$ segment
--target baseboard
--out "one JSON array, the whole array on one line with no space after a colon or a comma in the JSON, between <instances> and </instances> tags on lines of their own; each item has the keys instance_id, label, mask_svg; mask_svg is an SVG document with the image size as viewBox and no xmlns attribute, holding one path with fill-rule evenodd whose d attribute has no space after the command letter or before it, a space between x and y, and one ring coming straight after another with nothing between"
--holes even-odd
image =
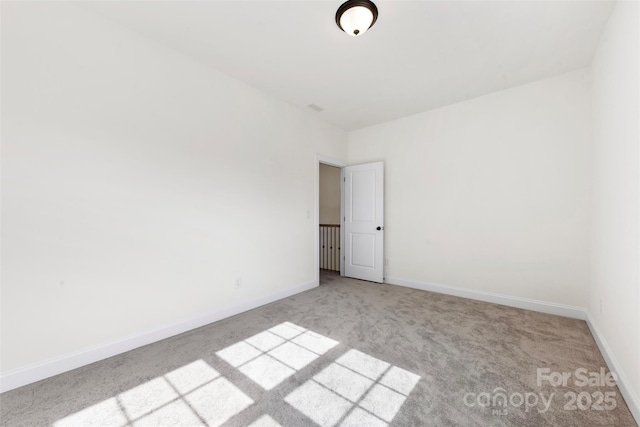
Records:
<instances>
[{"instance_id":1,"label":"baseboard","mask_svg":"<svg viewBox=\"0 0 640 427\"><path fill-rule=\"evenodd\" d=\"M586 320L586 313L584 309L580 307L559 304L505 295L467 289L427 282L417 282L397 278L387 277L384 283L450 295L470 299L503 305L572 318Z\"/></svg>"},{"instance_id":2,"label":"baseboard","mask_svg":"<svg viewBox=\"0 0 640 427\"><path fill-rule=\"evenodd\" d=\"M617 375L617 385L625 401L636 421L640 426L640 400L634 390L630 387L630 383L621 366L617 360L613 352L585 309L578 307L564 305L529 299L460 288L427 282L418 282L389 277L385 279L385 283L444 294L492 303L535 311L583 320L585 320L610 370Z\"/></svg>"},{"instance_id":3,"label":"baseboard","mask_svg":"<svg viewBox=\"0 0 640 427\"><path fill-rule=\"evenodd\" d=\"M638 425L640 425L640 399L634 390L630 387L628 379L613 352L607 343L604 337L593 321L589 313L587 312L586 322L607 364L610 371L614 372L617 376L617 385Z\"/></svg>"},{"instance_id":4,"label":"baseboard","mask_svg":"<svg viewBox=\"0 0 640 427\"><path fill-rule=\"evenodd\" d=\"M259 298L239 304L199 314L186 319L168 324L114 341L34 364L3 373L0 377L0 393L7 391L57 375L155 342L192 330L290 296L313 288L318 286L318 282L315 281L293 287Z\"/></svg>"}]
</instances>

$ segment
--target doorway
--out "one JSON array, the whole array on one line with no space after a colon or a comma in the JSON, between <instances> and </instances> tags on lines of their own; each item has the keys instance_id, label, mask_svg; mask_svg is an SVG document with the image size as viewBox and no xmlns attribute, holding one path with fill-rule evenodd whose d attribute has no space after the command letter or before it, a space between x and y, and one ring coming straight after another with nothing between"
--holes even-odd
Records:
<instances>
[{"instance_id":1,"label":"doorway","mask_svg":"<svg viewBox=\"0 0 640 427\"><path fill-rule=\"evenodd\" d=\"M343 217L344 213L343 202L343 168L347 165L334 159L318 156L317 161L317 174L316 205L317 209L316 246L316 271L318 283L321 284L338 277L344 273L343 264Z\"/></svg>"},{"instance_id":2,"label":"doorway","mask_svg":"<svg viewBox=\"0 0 640 427\"><path fill-rule=\"evenodd\" d=\"M343 276L380 283L384 282L384 164L379 162L349 166L337 161L317 156L316 217L316 282L320 285L322 277L334 279Z\"/></svg>"},{"instance_id":3,"label":"doorway","mask_svg":"<svg viewBox=\"0 0 640 427\"><path fill-rule=\"evenodd\" d=\"M341 237L341 205L342 201L341 186L341 168L321 163L319 168L319 261L320 277L339 274L341 269L342 260L340 235Z\"/></svg>"}]
</instances>

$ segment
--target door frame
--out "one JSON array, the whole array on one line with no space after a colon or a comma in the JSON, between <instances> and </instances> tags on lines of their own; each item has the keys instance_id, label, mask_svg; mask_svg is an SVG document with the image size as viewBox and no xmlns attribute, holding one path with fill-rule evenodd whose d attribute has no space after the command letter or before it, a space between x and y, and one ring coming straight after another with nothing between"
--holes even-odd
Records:
<instances>
[{"instance_id":1,"label":"door frame","mask_svg":"<svg viewBox=\"0 0 640 427\"><path fill-rule=\"evenodd\" d=\"M347 165L347 163L337 159L318 154L316 154L316 162L315 179L316 183L315 200L315 227L314 231L315 251L315 281L319 286L319 272L320 268L319 259L319 215L320 203L319 199L320 175L320 164L323 164L335 167L340 168L341 172L340 176L340 249L344 248L344 169ZM344 277L344 259L341 252L340 265L340 275Z\"/></svg>"}]
</instances>

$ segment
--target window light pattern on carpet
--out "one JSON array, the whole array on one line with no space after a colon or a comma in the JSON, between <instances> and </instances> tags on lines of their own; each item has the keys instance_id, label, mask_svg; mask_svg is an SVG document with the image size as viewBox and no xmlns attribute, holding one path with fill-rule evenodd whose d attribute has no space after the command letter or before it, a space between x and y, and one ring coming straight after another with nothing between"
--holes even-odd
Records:
<instances>
[{"instance_id":1,"label":"window light pattern on carpet","mask_svg":"<svg viewBox=\"0 0 640 427\"><path fill-rule=\"evenodd\" d=\"M223 425L254 404L254 400L204 360L196 360L57 421L53 427L98 426L155 426L159 425L214 426ZM386 426L392 421L419 380L419 376L354 349L349 349L321 371L288 394L281 405L288 405L321 427ZM215 352L220 362L229 364L258 385L267 393L338 345L337 341L289 322L285 322ZM250 423L250 427L282 427L270 414L261 413Z\"/></svg>"}]
</instances>

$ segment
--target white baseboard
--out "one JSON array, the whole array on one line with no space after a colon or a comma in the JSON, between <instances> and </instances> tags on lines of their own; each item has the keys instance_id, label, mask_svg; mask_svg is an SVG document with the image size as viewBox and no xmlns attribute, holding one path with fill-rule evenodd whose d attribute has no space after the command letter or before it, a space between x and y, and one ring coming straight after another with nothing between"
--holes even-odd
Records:
<instances>
[{"instance_id":1,"label":"white baseboard","mask_svg":"<svg viewBox=\"0 0 640 427\"><path fill-rule=\"evenodd\" d=\"M416 282L397 278L387 277L385 283L428 291L481 301L519 308L583 320L586 320L586 313L584 309L580 307L559 304L524 298L479 291L427 282Z\"/></svg>"},{"instance_id":2,"label":"white baseboard","mask_svg":"<svg viewBox=\"0 0 640 427\"><path fill-rule=\"evenodd\" d=\"M258 307L313 288L318 286L318 282L315 281L293 287L259 298L239 304L199 314L186 319L168 324L114 341L75 352L3 373L0 377L0 393L7 391L66 372L164 339L180 334Z\"/></svg>"},{"instance_id":3,"label":"white baseboard","mask_svg":"<svg viewBox=\"0 0 640 427\"><path fill-rule=\"evenodd\" d=\"M587 312L587 317L586 322L607 364L610 371L614 372L617 376L617 385L638 425L640 425L640 399L634 390L630 387L628 378L624 372L613 352L606 341L604 337L593 321L589 313Z\"/></svg>"},{"instance_id":4,"label":"white baseboard","mask_svg":"<svg viewBox=\"0 0 640 427\"><path fill-rule=\"evenodd\" d=\"M629 380L603 336L592 320L588 312L583 308L529 299L460 288L426 282L418 282L389 277L385 279L385 283L460 297L540 312L578 319L585 320L610 370L617 375L617 385L625 401L636 421L640 426L640 400L635 392L630 386Z\"/></svg>"}]
</instances>

